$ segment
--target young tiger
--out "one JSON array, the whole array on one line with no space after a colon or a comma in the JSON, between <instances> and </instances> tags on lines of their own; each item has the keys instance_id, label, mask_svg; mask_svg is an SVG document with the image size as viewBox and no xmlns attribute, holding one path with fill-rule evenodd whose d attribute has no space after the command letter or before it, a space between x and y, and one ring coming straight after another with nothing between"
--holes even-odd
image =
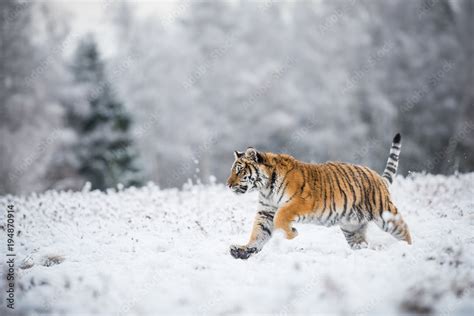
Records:
<instances>
[{"instance_id":1,"label":"young tiger","mask_svg":"<svg viewBox=\"0 0 474 316\"><path fill-rule=\"evenodd\" d=\"M367 167L337 162L314 164L301 162L288 155L261 152L249 147L245 153L234 151L235 159L227 184L237 195L256 190L260 191L257 212L250 238L247 244L242 246L232 245L229 251L234 258L246 259L260 251L276 229L283 230L288 240L297 237L297 230L292 227L292 223L313 223L326 226L339 225L348 243L353 250L367 247L366 232L368 222L373 221L383 230L398 239L411 244L411 237L407 226L391 199L388 187L392 182L397 170L402 137L398 133L394 138L385 170L382 176Z\"/></svg>"}]
</instances>

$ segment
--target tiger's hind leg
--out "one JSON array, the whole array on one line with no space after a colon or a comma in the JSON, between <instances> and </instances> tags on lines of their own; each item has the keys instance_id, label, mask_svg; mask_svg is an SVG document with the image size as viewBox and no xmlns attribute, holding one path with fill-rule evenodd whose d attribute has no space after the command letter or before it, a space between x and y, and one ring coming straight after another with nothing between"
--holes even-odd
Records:
<instances>
[{"instance_id":1,"label":"tiger's hind leg","mask_svg":"<svg viewBox=\"0 0 474 316\"><path fill-rule=\"evenodd\" d=\"M409 244L412 244L411 236L407 225L401 216L398 212L396 206L391 202L389 202L388 211L384 211L381 215L377 216L374 220L378 227L384 231L391 234L394 237L399 240L405 241Z\"/></svg>"},{"instance_id":2,"label":"tiger's hind leg","mask_svg":"<svg viewBox=\"0 0 474 316\"><path fill-rule=\"evenodd\" d=\"M352 249L360 249L367 248L368 244L366 240L366 237L367 223L362 223L364 224L356 225L341 225L341 229L349 245Z\"/></svg>"}]
</instances>

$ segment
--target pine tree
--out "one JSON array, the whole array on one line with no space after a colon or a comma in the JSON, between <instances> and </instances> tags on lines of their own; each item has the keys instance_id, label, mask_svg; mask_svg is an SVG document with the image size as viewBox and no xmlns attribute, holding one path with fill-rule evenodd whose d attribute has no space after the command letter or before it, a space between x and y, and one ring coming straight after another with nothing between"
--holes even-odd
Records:
<instances>
[{"instance_id":1,"label":"pine tree","mask_svg":"<svg viewBox=\"0 0 474 316\"><path fill-rule=\"evenodd\" d=\"M140 184L139 170L137 166L137 155L130 136L131 119L121 102L117 100L112 86L106 75L105 66L102 60L96 43L93 37L89 35L82 39L75 53L72 70L76 83L81 90L80 94L86 100L80 100L68 108L68 121L78 135L77 143L74 150L77 157L79 174L91 183L93 189L104 189L115 186L119 183L128 186Z\"/></svg>"}]
</instances>

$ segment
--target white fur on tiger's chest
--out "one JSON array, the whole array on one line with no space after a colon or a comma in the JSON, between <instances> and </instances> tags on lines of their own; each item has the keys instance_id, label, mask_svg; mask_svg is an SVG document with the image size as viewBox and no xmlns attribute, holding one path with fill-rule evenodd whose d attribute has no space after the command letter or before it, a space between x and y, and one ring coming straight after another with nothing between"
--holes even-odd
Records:
<instances>
[{"instance_id":1,"label":"white fur on tiger's chest","mask_svg":"<svg viewBox=\"0 0 474 316\"><path fill-rule=\"evenodd\" d=\"M264 203L274 208L278 208L284 203L279 203L279 202L280 197L275 194L269 189L264 189L260 191L259 196L259 200ZM284 198L280 200L284 202Z\"/></svg>"}]
</instances>

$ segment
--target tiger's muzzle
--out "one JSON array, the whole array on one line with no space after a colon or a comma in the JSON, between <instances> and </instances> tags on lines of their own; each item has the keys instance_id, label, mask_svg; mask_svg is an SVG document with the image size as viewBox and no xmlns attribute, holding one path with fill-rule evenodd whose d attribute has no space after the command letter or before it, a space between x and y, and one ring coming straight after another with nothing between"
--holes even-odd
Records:
<instances>
[{"instance_id":1,"label":"tiger's muzzle","mask_svg":"<svg viewBox=\"0 0 474 316\"><path fill-rule=\"evenodd\" d=\"M247 192L248 188L248 186L246 185L229 185L229 189L230 187L234 193L239 194L243 194Z\"/></svg>"}]
</instances>

